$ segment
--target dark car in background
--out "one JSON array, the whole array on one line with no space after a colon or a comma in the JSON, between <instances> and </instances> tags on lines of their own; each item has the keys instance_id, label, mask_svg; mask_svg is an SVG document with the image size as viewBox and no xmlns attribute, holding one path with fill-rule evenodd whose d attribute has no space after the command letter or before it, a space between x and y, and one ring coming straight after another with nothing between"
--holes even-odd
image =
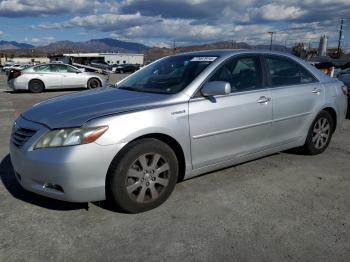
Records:
<instances>
[{"instance_id":1,"label":"dark car in background","mask_svg":"<svg viewBox=\"0 0 350 262\"><path fill-rule=\"evenodd\" d=\"M107 63L105 61L99 60L93 60L90 62L90 66L104 70L108 70L108 71L112 70L111 66Z\"/></svg>"},{"instance_id":2,"label":"dark car in background","mask_svg":"<svg viewBox=\"0 0 350 262\"><path fill-rule=\"evenodd\" d=\"M115 73L132 73L138 70L140 67L139 65L131 64L120 64L122 65L118 65L115 69Z\"/></svg>"}]
</instances>

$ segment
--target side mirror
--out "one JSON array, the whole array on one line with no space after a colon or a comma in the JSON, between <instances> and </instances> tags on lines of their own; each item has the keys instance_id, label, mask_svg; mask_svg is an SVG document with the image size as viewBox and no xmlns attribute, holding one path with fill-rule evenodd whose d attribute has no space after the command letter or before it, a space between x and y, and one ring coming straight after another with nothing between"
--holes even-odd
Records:
<instances>
[{"instance_id":1,"label":"side mirror","mask_svg":"<svg viewBox=\"0 0 350 262\"><path fill-rule=\"evenodd\" d=\"M231 87L230 83L222 81L214 81L212 82L208 82L204 84L201 90L202 95L206 97L214 96L219 95L226 95L231 93Z\"/></svg>"}]
</instances>

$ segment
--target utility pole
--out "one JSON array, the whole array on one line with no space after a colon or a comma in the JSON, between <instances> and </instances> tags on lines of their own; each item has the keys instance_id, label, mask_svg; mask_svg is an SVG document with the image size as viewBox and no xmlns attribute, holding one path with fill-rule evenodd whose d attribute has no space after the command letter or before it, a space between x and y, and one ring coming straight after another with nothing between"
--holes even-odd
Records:
<instances>
[{"instance_id":1,"label":"utility pole","mask_svg":"<svg viewBox=\"0 0 350 262\"><path fill-rule=\"evenodd\" d=\"M341 23L339 33L338 46L337 53L340 58L340 50L342 38L343 31L343 27L344 19L341 19Z\"/></svg>"},{"instance_id":2,"label":"utility pole","mask_svg":"<svg viewBox=\"0 0 350 262\"><path fill-rule=\"evenodd\" d=\"M273 36L273 35L277 32L275 32L271 31L267 33L271 35L270 44L270 51L272 51Z\"/></svg>"}]
</instances>

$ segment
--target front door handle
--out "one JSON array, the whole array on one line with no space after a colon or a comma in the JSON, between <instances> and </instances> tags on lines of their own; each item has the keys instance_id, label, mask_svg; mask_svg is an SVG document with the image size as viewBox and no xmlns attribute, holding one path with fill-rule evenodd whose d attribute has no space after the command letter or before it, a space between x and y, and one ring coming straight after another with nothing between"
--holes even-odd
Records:
<instances>
[{"instance_id":1,"label":"front door handle","mask_svg":"<svg viewBox=\"0 0 350 262\"><path fill-rule=\"evenodd\" d=\"M317 94L319 95L321 91L322 90L318 88L314 88L312 91L312 93Z\"/></svg>"},{"instance_id":2,"label":"front door handle","mask_svg":"<svg viewBox=\"0 0 350 262\"><path fill-rule=\"evenodd\" d=\"M262 96L257 100L257 103L264 104L265 103L267 103L272 100L271 99L270 97Z\"/></svg>"}]
</instances>

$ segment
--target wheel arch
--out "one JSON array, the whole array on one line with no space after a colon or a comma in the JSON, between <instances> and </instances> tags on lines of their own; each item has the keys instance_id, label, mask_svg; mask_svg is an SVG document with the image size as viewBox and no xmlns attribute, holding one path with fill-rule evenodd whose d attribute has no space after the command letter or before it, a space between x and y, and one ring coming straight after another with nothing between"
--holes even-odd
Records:
<instances>
[{"instance_id":1,"label":"wheel arch","mask_svg":"<svg viewBox=\"0 0 350 262\"><path fill-rule=\"evenodd\" d=\"M42 82L42 83L44 87L45 90L46 88L45 82L41 79L39 78L32 78L31 80L30 78L27 84L27 89L29 90L30 83L33 81L38 81Z\"/></svg>"},{"instance_id":2,"label":"wheel arch","mask_svg":"<svg viewBox=\"0 0 350 262\"><path fill-rule=\"evenodd\" d=\"M112 162L116 159L123 155L128 146L131 143L141 139L150 138L156 139L163 142L169 146L174 152L177 158L179 166L179 172L178 181L182 181L184 179L186 170L186 164L185 155L182 147L178 141L176 139L169 135L162 133L151 133L143 135L137 137L133 139L123 146L123 148L117 153ZM106 184L108 183L107 178L108 180L108 175L110 172L111 163L107 173L106 180Z\"/></svg>"},{"instance_id":3,"label":"wheel arch","mask_svg":"<svg viewBox=\"0 0 350 262\"><path fill-rule=\"evenodd\" d=\"M322 111L326 111L327 112L331 115L333 122L334 126L333 127L333 132L335 132L337 125L337 115L336 110L332 107L329 106L324 108L323 107Z\"/></svg>"}]
</instances>

